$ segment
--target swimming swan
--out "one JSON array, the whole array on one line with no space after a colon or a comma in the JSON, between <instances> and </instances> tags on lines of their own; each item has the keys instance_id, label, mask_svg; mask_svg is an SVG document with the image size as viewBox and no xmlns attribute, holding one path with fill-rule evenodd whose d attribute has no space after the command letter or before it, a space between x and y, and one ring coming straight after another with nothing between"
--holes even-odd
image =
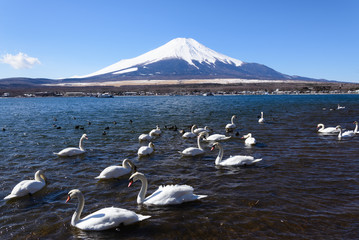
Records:
<instances>
[{"instance_id":1,"label":"swimming swan","mask_svg":"<svg viewBox=\"0 0 359 240\"><path fill-rule=\"evenodd\" d=\"M66 148L57 153L53 153L59 156L73 156L82 154L86 152L86 151L83 146L83 140L88 138L86 134L83 134L80 139L79 144L79 148L72 147Z\"/></svg>"},{"instance_id":2,"label":"swimming swan","mask_svg":"<svg viewBox=\"0 0 359 240\"><path fill-rule=\"evenodd\" d=\"M138 150L137 154L139 155L137 156L143 156L152 154L154 150L154 145L151 141L148 145L149 146L141 146Z\"/></svg>"},{"instance_id":3,"label":"swimming swan","mask_svg":"<svg viewBox=\"0 0 359 240\"><path fill-rule=\"evenodd\" d=\"M354 137L355 135L355 129L353 132L353 130L342 132L342 129L340 125L339 124L336 128L339 130L338 139L339 140L341 140L343 138ZM356 128L357 130L357 127Z\"/></svg>"},{"instance_id":4,"label":"swimming swan","mask_svg":"<svg viewBox=\"0 0 359 240\"><path fill-rule=\"evenodd\" d=\"M227 124L225 127L226 132L231 132L236 128L236 124L234 122L235 117L236 119L236 115L233 115L231 119L231 123Z\"/></svg>"},{"instance_id":5,"label":"swimming swan","mask_svg":"<svg viewBox=\"0 0 359 240\"><path fill-rule=\"evenodd\" d=\"M245 144L248 145L254 145L256 144L256 140L254 137L253 138L251 133L247 133L249 134L242 136L242 139L245 139Z\"/></svg>"},{"instance_id":6,"label":"swimming swan","mask_svg":"<svg viewBox=\"0 0 359 240\"><path fill-rule=\"evenodd\" d=\"M197 142L198 148L192 147L187 148L180 152L183 156L196 156L204 154L205 152L201 145L201 138L203 138L204 137L206 133L204 132L202 132L197 138Z\"/></svg>"},{"instance_id":7,"label":"swimming swan","mask_svg":"<svg viewBox=\"0 0 359 240\"><path fill-rule=\"evenodd\" d=\"M128 187L130 187L135 181L140 180L142 184L140 191L137 197L137 204L154 205L173 205L196 200L207 197L207 195L195 195L193 192L193 187L186 185L172 185L160 186L154 193L149 196L145 198L147 191L148 186L148 182L145 176L139 172L134 173L130 176L129 181Z\"/></svg>"},{"instance_id":8,"label":"swimming swan","mask_svg":"<svg viewBox=\"0 0 359 240\"><path fill-rule=\"evenodd\" d=\"M30 194L32 194L42 189L46 184L46 179L42 170L38 170L35 174L34 180L24 180L18 183L13 189L9 195L4 198L5 200L10 199L18 197L21 197Z\"/></svg>"},{"instance_id":9,"label":"swimming swan","mask_svg":"<svg viewBox=\"0 0 359 240\"><path fill-rule=\"evenodd\" d=\"M157 124L156 129L151 130L149 134L151 136L157 136L161 135L161 131L158 125Z\"/></svg>"},{"instance_id":10,"label":"swimming swan","mask_svg":"<svg viewBox=\"0 0 359 240\"><path fill-rule=\"evenodd\" d=\"M132 170L133 171L136 172L136 167L129 159L125 159L122 163L122 166L110 166L105 168L99 175L100 176L95 177L95 179L105 179L118 178L125 175L130 174Z\"/></svg>"},{"instance_id":11,"label":"swimming swan","mask_svg":"<svg viewBox=\"0 0 359 240\"><path fill-rule=\"evenodd\" d=\"M211 149L212 152L216 147L217 149L218 147L219 151L218 155L215 161L215 165L228 166L236 166L251 165L262 160L263 159L254 159L254 157L250 156L245 156L241 155L231 156L231 157L224 160L222 160L223 156L223 148L221 144L217 142L215 143L214 143Z\"/></svg>"},{"instance_id":12,"label":"swimming swan","mask_svg":"<svg viewBox=\"0 0 359 240\"><path fill-rule=\"evenodd\" d=\"M77 197L79 201L77 208L72 217L71 221L71 225L78 228L82 230L98 231L105 230L118 227L123 224L123 225L127 225L150 218L152 216L146 216L138 214L132 211L121 208L111 207L103 208L81 219L81 214L83 210L85 202L84 197L80 190L76 189L72 189L68 194L67 198L66 203L70 201L73 197Z\"/></svg>"},{"instance_id":13,"label":"swimming swan","mask_svg":"<svg viewBox=\"0 0 359 240\"><path fill-rule=\"evenodd\" d=\"M338 129L335 127L329 127L325 128L324 124L320 123L317 125L317 129L318 133L334 134L339 133L339 129Z\"/></svg>"},{"instance_id":14,"label":"swimming swan","mask_svg":"<svg viewBox=\"0 0 359 240\"><path fill-rule=\"evenodd\" d=\"M143 141L151 141L152 140L152 136L148 134L141 134L138 138L140 142Z\"/></svg>"},{"instance_id":15,"label":"swimming swan","mask_svg":"<svg viewBox=\"0 0 359 240\"><path fill-rule=\"evenodd\" d=\"M263 116L263 112L261 112L261 116L258 121L258 123L264 123L265 121L264 117Z\"/></svg>"},{"instance_id":16,"label":"swimming swan","mask_svg":"<svg viewBox=\"0 0 359 240\"><path fill-rule=\"evenodd\" d=\"M194 125L191 127L191 132L186 132L181 136L184 138L194 138L198 135L194 133L194 129L198 126Z\"/></svg>"}]
</instances>

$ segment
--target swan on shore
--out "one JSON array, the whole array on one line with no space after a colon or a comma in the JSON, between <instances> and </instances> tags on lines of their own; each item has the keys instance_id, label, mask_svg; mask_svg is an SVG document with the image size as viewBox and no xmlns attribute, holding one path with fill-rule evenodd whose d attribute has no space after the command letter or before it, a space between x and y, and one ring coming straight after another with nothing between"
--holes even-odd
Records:
<instances>
[{"instance_id":1,"label":"swan on shore","mask_svg":"<svg viewBox=\"0 0 359 240\"><path fill-rule=\"evenodd\" d=\"M194 125L191 127L191 131L190 132L186 132L181 136L184 138L194 138L198 135L194 132L194 129L198 126Z\"/></svg>"},{"instance_id":2,"label":"swan on shore","mask_svg":"<svg viewBox=\"0 0 359 240\"><path fill-rule=\"evenodd\" d=\"M235 127L236 129L236 124L234 122L235 117L236 119L236 115L233 115L231 119L231 123L228 123L225 127L226 132L230 132L234 131Z\"/></svg>"},{"instance_id":3,"label":"swan on shore","mask_svg":"<svg viewBox=\"0 0 359 240\"><path fill-rule=\"evenodd\" d=\"M329 127L325 128L324 124L320 123L317 126L317 131L318 133L331 134L335 134L339 133L339 129L338 129L335 127Z\"/></svg>"},{"instance_id":4,"label":"swan on shore","mask_svg":"<svg viewBox=\"0 0 359 240\"><path fill-rule=\"evenodd\" d=\"M253 136L252 138L252 134L250 133L246 134L248 135L241 136L243 137L240 139L245 139L245 144L248 145L254 145L256 144L256 140Z\"/></svg>"},{"instance_id":5,"label":"swan on shore","mask_svg":"<svg viewBox=\"0 0 359 240\"><path fill-rule=\"evenodd\" d=\"M122 166L115 166L117 165L107 167L99 174L100 175L94 178L96 179L105 179L118 178L125 175L129 174L133 171L134 172L136 172L136 167L129 159L125 159L122 163Z\"/></svg>"},{"instance_id":6,"label":"swan on shore","mask_svg":"<svg viewBox=\"0 0 359 240\"><path fill-rule=\"evenodd\" d=\"M193 201L207 197L207 195L197 195L193 193L194 189L188 185L172 185L160 186L154 193L147 197L146 196L148 186L148 182L144 174L140 173L141 172L136 172L129 177L129 181L128 188L139 179L142 183L140 191L137 197L137 204L154 205L160 205L158 206L167 205L171 205L180 204L186 202Z\"/></svg>"},{"instance_id":7,"label":"swan on shore","mask_svg":"<svg viewBox=\"0 0 359 240\"><path fill-rule=\"evenodd\" d=\"M86 152L86 151L83 145L83 140L88 138L86 134L83 134L80 139L79 144L79 148L73 147L69 147L64 149L57 153L53 153L59 156L73 156L82 154Z\"/></svg>"},{"instance_id":8,"label":"swan on shore","mask_svg":"<svg viewBox=\"0 0 359 240\"><path fill-rule=\"evenodd\" d=\"M20 182L12 189L11 194L7 195L4 199L8 200L13 198L20 197L30 194L33 194L38 191L42 189L46 184L46 179L42 170L38 170L35 174L34 180L24 180Z\"/></svg>"},{"instance_id":9,"label":"swan on shore","mask_svg":"<svg viewBox=\"0 0 359 240\"><path fill-rule=\"evenodd\" d=\"M153 143L151 142L147 145L149 146L141 146L138 150L137 154L139 155L137 156L143 156L152 154L154 150L154 146L155 147Z\"/></svg>"},{"instance_id":10,"label":"swan on shore","mask_svg":"<svg viewBox=\"0 0 359 240\"><path fill-rule=\"evenodd\" d=\"M205 135L207 133L203 132L199 134L197 138L197 148L195 147L190 147L185 149L181 152L180 153L184 156L198 156L204 154L205 152L202 146L201 145L201 140Z\"/></svg>"},{"instance_id":11,"label":"swan on shore","mask_svg":"<svg viewBox=\"0 0 359 240\"><path fill-rule=\"evenodd\" d=\"M66 202L67 204L72 198L77 197L79 202L77 208L72 217L71 221L71 225L82 230L95 231L100 231L118 227L121 225L127 225L150 218L152 216L145 216L140 214L136 214L135 212L121 208L111 207L103 208L81 219L81 214L83 210L85 202L84 197L80 190L76 189L72 189L68 194Z\"/></svg>"},{"instance_id":12,"label":"swan on shore","mask_svg":"<svg viewBox=\"0 0 359 240\"><path fill-rule=\"evenodd\" d=\"M215 165L226 166L242 166L251 165L262 160L263 159L253 159L255 158L251 156L239 155L232 156L224 160L221 159L223 159L223 155L224 153L222 145L220 143L216 142L217 143L214 143L211 149L212 152L216 147L217 149L218 147L219 151L218 155L215 161Z\"/></svg>"}]
</instances>

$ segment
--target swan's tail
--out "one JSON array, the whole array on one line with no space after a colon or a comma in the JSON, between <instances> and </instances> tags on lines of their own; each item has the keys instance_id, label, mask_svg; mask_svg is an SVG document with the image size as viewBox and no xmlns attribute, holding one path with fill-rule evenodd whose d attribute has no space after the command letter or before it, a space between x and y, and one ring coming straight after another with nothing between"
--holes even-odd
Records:
<instances>
[{"instance_id":1,"label":"swan's tail","mask_svg":"<svg viewBox=\"0 0 359 240\"><path fill-rule=\"evenodd\" d=\"M197 199L201 199L207 197L209 195L196 195L198 196Z\"/></svg>"},{"instance_id":2,"label":"swan's tail","mask_svg":"<svg viewBox=\"0 0 359 240\"><path fill-rule=\"evenodd\" d=\"M252 162L255 163L261 161L262 161L262 157L261 159L256 159Z\"/></svg>"},{"instance_id":3,"label":"swan's tail","mask_svg":"<svg viewBox=\"0 0 359 240\"><path fill-rule=\"evenodd\" d=\"M147 216L139 214L137 214L139 221L142 221L151 217L152 216Z\"/></svg>"},{"instance_id":4,"label":"swan's tail","mask_svg":"<svg viewBox=\"0 0 359 240\"><path fill-rule=\"evenodd\" d=\"M5 197L4 196L4 200L12 199L13 198L17 196L15 195L9 194L11 195L9 195Z\"/></svg>"}]
</instances>

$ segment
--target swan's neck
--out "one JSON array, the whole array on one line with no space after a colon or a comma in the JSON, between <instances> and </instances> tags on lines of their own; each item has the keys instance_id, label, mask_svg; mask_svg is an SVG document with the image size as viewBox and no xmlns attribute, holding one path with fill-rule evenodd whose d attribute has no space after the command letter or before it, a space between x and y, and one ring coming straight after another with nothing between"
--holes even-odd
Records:
<instances>
[{"instance_id":1,"label":"swan's neck","mask_svg":"<svg viewBox=\"0 0 359 240\"><path fill-rule=\"evenodd\" d=\"M127 169L131 169L132 167L132 166L128 159L125 159L124 161L123 159L122 166L123 167Z\"/></svg>"},{"instance_id":2,"label":"swan's neck","mask_svg":"<svg viewBox=\"0 0 359 240\"><path fill-rule=\"evenodd\" d=\"M339 141L342 137L342 130L343 129L339 128L339 132L338 137Z\"/></svg>"},{"instance_id":3,"label":"swan's neck","mask_svg":"<svg viewBox=\"0 0 359 240\"><path fill-rule=\"evenodd\" d=\"M196 128L196 125L193 125L191 128L191 133L194 133L194 129Z\"/></svg>"},{"instance_id":4,"label":"swan's neck","mask_svg":"<svg viewBox=\"0 0 359 240\"><path fill-rule=\"evenodd\" d=\"M261 118L263 118L263 112L261 112Z\"/></svg>"},{"instance_id":5,"label":"swan's neck","mask_svg":"<svg viewBox=\"0 0 359 240\"><path fill-rule=\"evenodd\" d=\"M41 182L45 183L45 179L41 172L37 171L35 174L35 180Z\"/></svg>"},{"instance_id":6,"label":"swan's neck","mask_svg":"<svg viewBox=\"0 0 359 240\"><path fill-rule=\"evenodd\" d=\"M197 142L198 146L199 149L203 150L202 146L201 145L201 137L202 137L200 134L197 138Z\"/></svg>"},{"instance_id":7,"label":"swan's neck","mask_svg":"<svg viewBox=\"0 0 359 240\"><path fill-rule=\"evenodd\" d=\"M354 133L357 133L358 129L358 123L354 123L356 124L354 131Z\"/></svg>"},{"instance_id":8,"label":"swan's neck","mask_svg":"<svg viewBox=\"0 0 359 240\"><path fill-rule=\"evenodd\" d=\"M324 125L323 124L319 124L319 126L318 124L319 130L323 130L324 129Z\"/></svg>"},{"instance_id":9,"label":"swan's neck","mask_svg":"<svg viewBox=\"0 0 359 240\"><path fill-rule=\"evenodd\" d=\"M219 147L219 152L217 157L215 161L215 164L218 165L221 163L223 156L223 147L221 145L217 145L218 149Z\"/></svg>"},{"instance_id":10,"label":"swan's neck","mask_svg":"<svg viewBox=\"0 0 359 240\"><path fill-rule=\"evenodd\" d=\"M231 124L234 124L234 120L235 116L232 116L231 120Z\"/></svg>"},{"instance_id":11,"label":"swan's neck","mask_svg":"<svg viewBox=\"0 0 359 240\"><path fill-rule=\"evenodd\" d=\"M80 219L80 217L84 207L85 201L83 196L81 192L77 197L78 197L78 201L79 201L77 208L72 217L71 222L71 223L74 227L76 224Z\"/></svg>"},{"instance_id":12,"label":"swan's neck","mask_svg":"<svg viewBox=\"0 0 359 240\"><path fill-rule=\"evenodd\" d=\"M83 144L84 137L81 137L80 140L79 144L79 148L83 151L85 151Z\"/></svg>"},{"instance_id":13,"label":"swan's neck","mask_svg":"<svg viewBox=\"0 0 359 240\"><path fill-rule=\"evenodd\" d=\"M141 176L141 175L137 177L140 179L140 180L142 184L141 187L140 191L137 197L137 203L140 204L144 202L145 196L147 192L148 184L148 182L145 176Z\"/></svg>"}]
</instances>

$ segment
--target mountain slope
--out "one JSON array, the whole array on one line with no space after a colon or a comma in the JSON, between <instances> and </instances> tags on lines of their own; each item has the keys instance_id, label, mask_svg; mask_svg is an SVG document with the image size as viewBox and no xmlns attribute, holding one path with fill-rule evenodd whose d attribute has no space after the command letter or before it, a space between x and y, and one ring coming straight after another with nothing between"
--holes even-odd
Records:
<instances>
[{"instance_id":1,"label":"mountain slope","mask_svg":"<svg viewBox=\"0 0 359 240\"><path fill-rule=\"evenodd\" d=\"M106 81L146 79L182 79L227 78L260 79L275 79L279 80L288 79L293 79L293 77L276 71L264 65L253 63L247 63L224 55L206 47L193 39L181 38L176 38L166 44L135 58L122 60L118 62L93 73L83 76L77 76L71 79L65 79L62 81Z\"/></svg>"}]
</instances>

